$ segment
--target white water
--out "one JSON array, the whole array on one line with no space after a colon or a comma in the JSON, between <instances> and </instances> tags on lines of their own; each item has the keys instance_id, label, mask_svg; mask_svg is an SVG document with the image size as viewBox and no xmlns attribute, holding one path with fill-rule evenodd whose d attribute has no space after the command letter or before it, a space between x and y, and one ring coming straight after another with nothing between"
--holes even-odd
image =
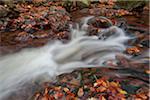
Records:
<instances>
[{"instance_id":1,"label":"white water","mask_svg":"<svg viewBox=\"0 0 150 100\"><path fill-rule=\"evenodd\" d=\"M101 39L100 41L98 36L86 36L86 32L88 25L86 24L87 22L91 17L87 17L84 21L82 28L72 29L71 27L72 34L70 42L66 44L61 43L63 42L58 41L52 42L54 43L49 43L43 47L39 48L25 49L20 52L13 54L8 55L0 57L0 99L13 91L18 87L30 80L40 76L41 75L47 75L46 79L50 79L60 74L72 71L75 69L79 68L97 66L102 65L103 62L108 60L109 59L114 59L116 54L121 52L125 50L126 46L125 47L124 43L128 38L123 31L119 28L115 26L113 26L107 29L103 30L102 31L99 36L102 38L101 34L112 34L112 35L105 39Z\"/></svg>"}]
</instances>

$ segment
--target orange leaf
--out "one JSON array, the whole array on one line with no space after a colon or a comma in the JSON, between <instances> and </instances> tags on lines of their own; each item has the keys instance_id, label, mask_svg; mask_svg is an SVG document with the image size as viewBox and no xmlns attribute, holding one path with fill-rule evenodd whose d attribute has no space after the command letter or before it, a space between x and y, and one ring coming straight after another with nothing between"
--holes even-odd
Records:
<instances>
[{"instance_id":1,"label":"orange leaf","mask_svg":"<svg viewBox=\"0 0 150 100\"><path fill-rule=\"evenodd\" d=\"M150 74L150 70L148 70L144 71L148 74Z\"/></svg>"},{"instance_id":2,"label":"orange leaf","mask_svg":"<svg viewBox=\"0 0 150 100\"><path fill-rule=\"evenodd\" d=\"M55 99L61 98L63 95L62 93L58 92L57 91L54 95Z\"/></svg>"},{"instance_id":3,"label":"orange leaf","mask_svg":"<svg viewBox=\"0 0 150 100\"><path fill-rule=\"evenodd\" d=\"M106 98L104 96L100 95L99 98L99 100L106 100Z\"/></svg>"},{"instance_id":4,"label":"orange leaf","mask_svg":"<svg viewBox=\"0 0 150 100\"><path fill-rule=\"evenodd\" d=\"M110 82L110 85L114 87L118 87L119 85L119 83L115 82Z\"/></svg>"},{"instance_id":5,"label":"orange leaf","mask_svg":"<svg viewBox=\"0 0 150 100\"><path fill-rule=\"evenodd\" d=\"M96 91L99 92L103 92L107 89L105 87L101 86L97 88Z\"/></svg>"}]
</instances>

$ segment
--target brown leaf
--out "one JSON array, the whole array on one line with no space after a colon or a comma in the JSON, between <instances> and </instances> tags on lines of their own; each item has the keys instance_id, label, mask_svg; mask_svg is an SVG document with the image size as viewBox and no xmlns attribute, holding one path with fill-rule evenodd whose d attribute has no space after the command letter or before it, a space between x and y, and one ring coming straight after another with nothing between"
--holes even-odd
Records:
<instances>
[{"instance_id":1,"label":"brown leaf","mask_svg":"<svg viewBox=\"0 0 150 100\"><path fill-rule=\"evenodd\" d=\"M80 97L82 97L84 94L83 88L79 88L77 95Z\"/></svg>"}]
</instances>

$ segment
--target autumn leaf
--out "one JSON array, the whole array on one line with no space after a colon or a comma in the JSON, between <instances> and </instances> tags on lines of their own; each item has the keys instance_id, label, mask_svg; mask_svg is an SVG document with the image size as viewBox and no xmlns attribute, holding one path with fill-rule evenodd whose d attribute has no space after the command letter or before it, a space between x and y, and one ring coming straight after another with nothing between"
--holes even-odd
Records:
<instances>
[{"instance_id":1,"label":"autumn leaf","mask_svg":"<svg viewBox=\"0 0 150 100\"><path fill-rule=\"evenodd\" d=\"M137 47L130 47L132 48L127 48L127 51L129 54L133 54L140 53L140 49Z\"/></svg>"},{"instance_id":2,"label":"autumn leaf","mask_svg":"<svg viewBox=\"0 0 150 100\"><path fill-rule=\"evenodd\" d=\"M103 92L108 88L101 86L97 88L96 91L99 92Z\"/></svg>"},{"instance_id":3,"label":"autumn leaf","mask_svg":"<svg viewBox=\"0 0 150 100\"><path fill-rule=\"evenodd\" d=\"M114 87L118 87L119 85L119 83L114 82L110 82L110 85Z\"/></svg>"},{"instance_id":4,"label":"autumn leaf","mask_svg":"<svg viewBox=\"0 0 150 100\"><path fill-rule=\"evenodd\" d=\"M69 89L67 88L62 89L67 93L68 91L69 93Z\"/></svg>"},{"instance_id":5,"label":"autumn leaf","mask_svg":"<svg viewBox=\"0 0 150 100\"><path fill-rule=\"evenodd\" d=\"M148 74L150 74L150 70L148 70L144 71Z\"/></svg>"},{"instance_id":6,"label":"autumn leaf","mask_svg":"<svg viewBox=\"0 0 150 100\"><path fill-rule=\"evenodd\" d=\"M106 98L105 97L101 95L99 98L99 100L106 100Z\"/></svg>"},{"instance_id":7,"label":"autumn leaf","mask_svg":"<svg viewBox=\"0 0 150 100\"><path fill-rule=\"evenodd\" d=\"M82 97L84 94L83 88L79 88L77 95L80 97Z\"/></svg>"},{"instance_id":8,"label":"autumn leaf","mask_svg":"<svg viewBox=\"0 0 150 100\"><path fill-rule=\"evenodd\" d=\"M127 94L127 92L119 88L117 89L119 93L123 94Z\"/></svg>"},{"instance_id":9,"label":"autumn leaf","mask_svg":"<svg viewBox=\"0 0 150 100\"><path fill-rule=\"evenodd\" d=\"M61 98L63 95L64 94L60 92L56 92L54 95L55 99Z\"/></svg>"}]
</instances>

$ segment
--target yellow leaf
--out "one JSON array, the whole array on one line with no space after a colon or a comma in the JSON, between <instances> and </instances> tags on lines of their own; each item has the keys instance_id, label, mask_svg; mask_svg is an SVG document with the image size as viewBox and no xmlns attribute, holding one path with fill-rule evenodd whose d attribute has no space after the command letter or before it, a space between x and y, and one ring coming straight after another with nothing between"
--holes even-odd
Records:
<instances>
[{"instance_id":1,"label":"yellow leaf","mask_svg":"<svg viewBox=\"0 0 150 100\"><path fill-rule=\"evenodd\" d=\"M118 89L119 93L123 94L127 94L127 92L121 89Z\"/></svg>"}]
</instances>

